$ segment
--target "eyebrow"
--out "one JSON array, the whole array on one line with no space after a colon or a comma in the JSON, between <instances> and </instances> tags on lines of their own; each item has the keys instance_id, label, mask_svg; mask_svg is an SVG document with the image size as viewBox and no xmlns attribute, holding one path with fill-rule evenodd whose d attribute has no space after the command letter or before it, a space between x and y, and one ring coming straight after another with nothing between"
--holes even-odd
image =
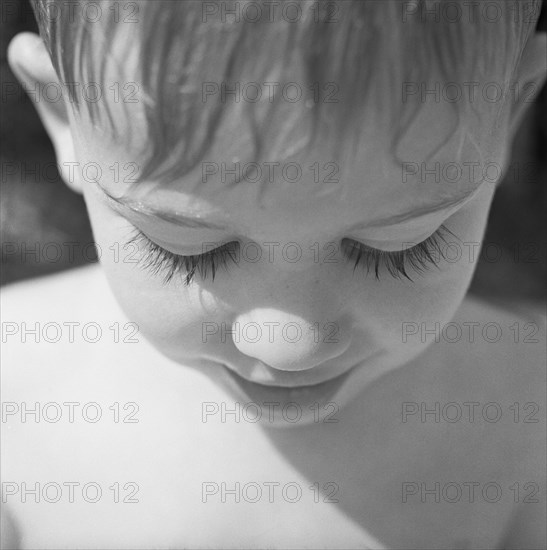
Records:
<instances>
[{"instance_id":1,"label":"eyebrow","mask_svg":"<svg viewBox=\"0 0 547 550\"><path fill-rule=\"evenodd\" d=\"M102 187L98 185L97 186L108 202L114 203L114 207L119 207L130 210L137 215L146 215L181 227L190 228L202 228L218 230L225 230L226 226L213 223L197 217L188 216L175 211L171 212L167 212L163 209L158 208L145 204L138 200L122 197L118 198L113 196Z\"/></svg>"},{"instance_id":2,"label":"eyebrow","mask_svg":"<svg viewBox=\"0 0 547 550\"><path fill-rule=\"evenodd\" d=\"M384 228L386 229L397 226L416 224L427 222L428 218L432 218L439 213L449 216L468 202L475 197L479 190L479 187L470 193L459 197L455 197L451 201L435 203L431 205L416 209L403 213L394 215L388 218L371 222L360 223L349 228L353 231L357 231L375 228Z\"/></svg>"},{"instance_id":3,"label":"eyebrow","mask_svg":"<svg viewBox=\"0 0 547 550\"><path fill-rule=\"evenodd\" d=\"M124 197L117 198L113 196L101 186L97 185L102 195L116 207L130 210L137 215L145 215L185 228L198 228L218 230L226 230L227 226L217 224L195 217L184 215L177 211L168 211L145 204L138 200ZM474 197L480 188L476 188L474 192L455 199L447 203L439 203L416 210L394 215L384 219L371 222L361 222L349 228L350 231L358 231L375 228L389 228L410 223L420 223L440 212L448 210L451 214Z\"/></svg>"},{"instance_id":4,"label":"eyebrow","mask_svg":"<svg viewBox=\"0 0 547 550\"><path fill-rule=\"evenodd\" d=\"M415 223L415 224L422 223L432 217L439 213L447 210L447 205L435 207L417 211L411 211L407 213L392 216L371 222L362 222L355 225L350 228L351 231L360 231L368 229L386 229L403 225ZM453 204L448 206L453 208Z\"/></svg>"}]
</instances>

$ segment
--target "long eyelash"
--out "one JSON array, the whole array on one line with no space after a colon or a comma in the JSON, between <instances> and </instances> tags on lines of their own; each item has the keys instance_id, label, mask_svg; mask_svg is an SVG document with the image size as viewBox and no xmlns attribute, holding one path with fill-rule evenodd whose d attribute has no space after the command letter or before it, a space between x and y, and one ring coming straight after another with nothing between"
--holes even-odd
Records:
<instances>
[{"instance_id":1,"label":"long eyelash","mask_svg":"<svg viewBox=\"0 0 547 550\"><path fill-rule=\"evenodd\" d=\"M201 278L206 279L210 269L213 282L220 267L227 269L229 260L237 263L232 242L203 254L187 256L178 255L166 250L152 241L137 229L134 233L127 245L135 244L140 248L144 248L144 252L138 262L143 269L148 270L155 276L164 273L163 283L168 284L176 274L184 275L183 283L188 287L198 272Z\"/></svg>"},{"instance_id":2,"label":"long eyelash","mask_svg":"<svg viewBox=\"0 0 547 550\"><path fill-rule=\"evenodd\" d=\"M420 274L429 269L432 265L438 268L439 258L446 259L440 243L447 243L445 237L448 233L459 240L449 229L442 225L436 232L424 241L406 250L389 252L376 249L360 244L352 244L347 247L348 260L354 262L354 272L359 265L365 267L368 275L373 269L376 280L380 279L379 275L380 267L385 266L392 277L399 279L403 277L413 282L409 274L410 269Z\"/></svg>"},{"instance_id":3,"label":"long eyelash","mask_svg":"<svg viewBox=\"0 0 547 550\"><path fill-rule=\"evenodd\" d=\"M229 261L238 264L237 254L234 248L234 243L230 243L203 254L187 256L178 255L166 250L152 241L137 228L126 246L134 245L144 249L143 255L139 258L138 263L143 269L148 270L156 276L163 272L164 276L163 284L168 284L176 274L184 275L183 281L186 286L190 285L197 272L202 279L206 279L209 271L213 282L220 267L227 269ZM346 259L350 262L354 262L354 272L359 265L366 268L367 276L373 269L376 280L380 279L379 273L381 266L385 266L392 277L399 279L403 277L413 282L408 272L411 269L420 274L428 270L431 265L438 268L439 258L446 259L440 243L448 244L445 237L448 233L459 240L449 229L442 225L436 232L424 241L406 250L389 252L375 249L359 243L354 243L345 246Z\"/></svg>"}]
</instances>

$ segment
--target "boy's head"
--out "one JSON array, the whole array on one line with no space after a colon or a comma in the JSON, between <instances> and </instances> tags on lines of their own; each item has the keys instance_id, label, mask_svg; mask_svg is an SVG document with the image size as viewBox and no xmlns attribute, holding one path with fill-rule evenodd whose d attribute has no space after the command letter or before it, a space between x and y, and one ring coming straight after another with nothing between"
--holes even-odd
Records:
<instances>
[{"instance_id":1,"label":"boy's head","mask_svg":"<svg viewBox=\"0 0 547 550\"><path fill-rule=\"evenodd\" d=\"M345 382L355 392L370 379L415 357L431 340L421 330L448 322L460 304L471 279L494 190L508 157L511 134L522 110L537 94L545 75L545 35L534 34L540 3L480 3L377 1L316 2L209 1L77 2L34 0L43 41L26 34L16 39L10 49L11 65L28 87L55 82L64 92L62 101L42 101L36 105L52 138L65 180L84 193L104 267L118 300L140 329L163 353L181 363L220 372L224 365L251 383L291 387L318 384L355 368Z\"/></svg>"}]
</instances>

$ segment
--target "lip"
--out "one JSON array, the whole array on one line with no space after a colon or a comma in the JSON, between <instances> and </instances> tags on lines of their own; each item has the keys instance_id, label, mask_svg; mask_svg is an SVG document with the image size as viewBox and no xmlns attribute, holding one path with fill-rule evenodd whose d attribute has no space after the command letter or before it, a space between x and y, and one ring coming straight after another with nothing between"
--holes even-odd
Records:
<instances>
[{"instance_id":1,"label":"lip","mask_svg":"<svg viewBox=\"0 0 547 550\"><path fill-rule=\"evenodd\" d=\"M278 390L283 391L293 391L304 390L325 384L331 383L340 377L345 375L357 365L355 365L331 376L325 376L306 383L296 383L290 378L301 381L303 373L277 372L278 376L273 379L270 374L274 369L265 363L259 361L260 371L266 370L269 374L267 381L259 373L258 378L253 380L249 377L242 374L236 369L230 368L227 364L222 365L233 375L238 379L251 384L265 387L274 391ZM322 364L308 370L321 370Z\"/></svg>"},{"instance_id":2,"label":"lip","mask_svg":"<svg viewBox=\"0 0 547 550\"><path fill-rule=\"evenodd\" d=\"M231 391L236 394L238 398L243 398L250 402L261 404L276 403L281 409L289 404L296 404L303 410L313 406L325 406L329 403L336 404L335 399L339 391L355 368L355 366L348 369L342 373L326 380L307 385L284 386L254 382L243 377L233 370L224 365L227 384Z\"/></svg>"},{"instance_id":3,"label":"lip","mask_svg":"<svg viewBox=\"0 0 547 550\"><path fill-rule=\"evenodd\" d=\"M342 370L336 365L322 363L314 367L301 371L285 371L276 369L261 361L256 360L249 364L244 364L233 367L226 363L221 363L229 372L234 374L237 378L254 385L257 385L269 388L273 391L278 390L295 390L309 388L330 382L350 371L355 365L348 367Z\"/></svg>"}]
</instances>

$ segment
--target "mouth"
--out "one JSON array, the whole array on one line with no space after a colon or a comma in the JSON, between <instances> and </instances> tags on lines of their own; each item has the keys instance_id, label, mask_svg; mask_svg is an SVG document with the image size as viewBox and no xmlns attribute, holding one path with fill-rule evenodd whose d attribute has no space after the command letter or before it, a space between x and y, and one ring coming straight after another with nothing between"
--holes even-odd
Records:
<instances>
[{"instance_id":1,"label":"mouth","mask_svg":"<svg viewBox=\"0 0 547 550\"><path fill-rule=\"evenodd\" d=\"M344 375L357 366L357 363L351 367L342 369L337 365L322 363L312 368L298 371L285 371L276 369L261 361L255 360L251 365L245 364L234 366L226 363L222 363L223 367L231 374L242 380L251 384L269 388L273 391L278 390L301 390L314 387L331 382L339 377Z\"/></svg>"},{"instance_id":2,"label":"mouth","mask_svg":"<svg viewBox=\"0 0 547 550\"><path fill-rule=\"evenodd\" d=\"M283 405L283 404L296 402L302 406L332 402L336 394L355 368L355 366L343 372L328 379L309 384L287 385L281 385L269 382L260 382L250 381L228 367L224 366L231 389L236 391L239 396L243 395L251 401L266 403L274 399Z\"/></svg>"}]
</instances>

